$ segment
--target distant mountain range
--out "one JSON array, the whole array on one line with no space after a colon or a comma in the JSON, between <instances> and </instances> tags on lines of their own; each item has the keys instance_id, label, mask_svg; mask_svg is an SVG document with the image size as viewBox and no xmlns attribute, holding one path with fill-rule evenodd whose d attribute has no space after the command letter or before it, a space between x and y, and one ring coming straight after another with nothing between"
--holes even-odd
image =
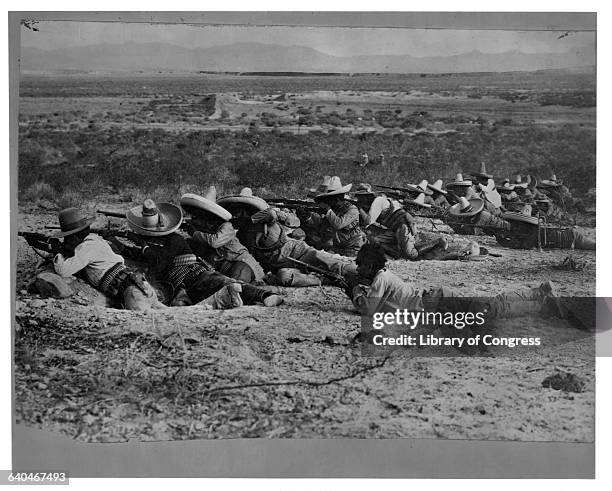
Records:
<instances>
[{"instance_id":1,"label":"distant mountain range","mask_svg":"<svg viewBox=\"0 0 612 491\"><path fill-rule=\"evenodd\" d=\"M574 69L580 67L590 67L596 64L595 50L587 47L564 53L524 53L519 51L491 54L474 51L451 56L439 56L419 57L407 55L376 55L341 57L329 55L308 47L252 43L241 43L208 48L194 49L163 43L126 43L122 44L103 44L47 50L25 47L21 50L21 70L33 71L77 70L82 71L208 71L233 72L320 72L363 73L443 73L529 71L547 69Z\"/></svg>"}]
</instances>

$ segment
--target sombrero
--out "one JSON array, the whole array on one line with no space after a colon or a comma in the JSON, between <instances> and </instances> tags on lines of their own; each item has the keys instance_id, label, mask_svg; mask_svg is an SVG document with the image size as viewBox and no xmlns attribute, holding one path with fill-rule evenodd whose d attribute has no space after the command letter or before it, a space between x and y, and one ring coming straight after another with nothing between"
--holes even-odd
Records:
<instances>
[{"instance_id":1,"label":"sombrero","mask_svg":"<svg viewBox=\"0 0 612 491\"><path fill-rule=\"evenodd\" d=\"M557 181L557 177L554 173L549 180L542 180L538 186L539 187L557 187L561 186L561 183Z\"/></svg>"},{"instance_id":2,"label":"sombrero","mask_svg":"<svg viewBox=\"0 0 612 491\"><path fill-rule=\"evenodd\" d=\"M515 212L507 212L501 214L501 218L510 221L517 221L534 225L538 225L538 218L533 216L528 216L521 213Z\"/></svg>"},{"instance_id":3,"label":"sombrero","mask_svg":"<svg viewBox=\"0 0 612 491\"><path fill-rule=\"evenodd\" d=\"M187 193L182 196L180 200L181 207L187 212L193 215L200 215L204 212L211 213L220 218L226 221L230 220L232 216L231 213L216 203L216 190L214 186L210 186L207 190L203 197L192 193Z\"/></svg>"},{"instance_id":4,"label":"sombrero","mask_svg":"<svg viewBox=\"0 0 612 491\"><path fill-rule=\"evenodd\" d=\"M434 191L429 190L428 187L428 181L423 179L420 183L414 186L417 189L422 193L426 194L427 195L432 195Z\"/></svg>"},{"instance_id":5,"label":"sombrero","mask_svg":"<svg viewBox=\"0 0 612 491\"><path fill-rule=\"evenodd\" d=\"M81 211L76 208L68 208L59 212L58 217L60 225L60 231L53 234L53 237L59 238L68 236L83 230L91 225L96 219L92 217L86 217L82 215Z\"/></svg>"},{"instance_id":6,"label":"sombrero","mask_svg":"<svg viewBox=\"0 0 612 491\"><path fill-rule=\"evenodd\" d=\"M328 197L333 196L337 196L345 194L351 190L353 184L349 184L343 187L341 181L338 176L333 176L325 188L319 194L315 196L315 199L319 199Z\"/></svg>"},{"instance_id":7,"label":"sombrero","mask_svg":"<svg viewBox=\"0 0 612 491\"><path fill-rule=\"evenodd\" d=\"M315 188L310 188L307 196L311 198L323 192L327 189L332 178L331 176L327 175L326 174L323 178L322 183L320 184Z\"/></svg>"},{"instance_id":8,"label":"sombrero","mask_svg":"<svg viewBox=\"0 0 612 491\"><path fill-rule=\"evenodd\" d=\"M425 193L422 193L417 196L417 198L413 200L409 199L405 199L404 202L406 204L410 204L420 206L426 208L431 208L432 204L426 204L424 201L425 197Z\"/></svg>"},{"instance_id":9,"label":"sombrero","mask_svg":"<svg viewBox=\"0 0 612 491\"><path fill-rule=\"evenodd\" d=\"M462 174L458 173L455 178L455 180L450 182L446 184L446 187L461 186L471 186L473 181L469 180L464 180Z\"/></svg>"},{"instance_id":10,"label":"sombrero","mask_svg":"<svg viewBox=\"0 0 612 491\"><path fill-rule=\"evenodd\" d=\"M468 199L464 197L460 197L460 202L450 207L449 212L452 215L458 217L469 217L474 216L481 212L484 208L484 200L477 198Z\"/></svg>"},{"instance_id":11,"label":"sombrero","mask_svg":"<svg viewBox=\"0 0 612 491\"><path fill-rule=\"evenodd\" d=\"M253 195L251 188L245 187L240 192L238 195L233 195L225 196L217 200L218 205L232 212L233 209L240 208L246 206L255 210L255 212L267 209L269 206L266 201L259 197Z\"/></svg>"},{"instance_id":12,"label":"sombrero","mask_svg":"<svg viewBox=\"0 0 612 491\"><path fill-rule=\"evenodd\" d=\"M180 207L170 203L160 203L156 205L154 201L150 199L146 199L142 205L133 208L127 211L126 216L129 228L137 234L145 236L165 236L171 234L179 228L182 222L183 214Z\"/></svg>"},{"instance_id":13,"label":"sombrero","mask_svg":"<svg viewBox=\"0 0 612 491\"><path fill-rule=\"evenodd\" d=\"M509 179L505 179L502 185L499 185L495 187L500 191L505 192L511 192L515 189L515 185L510 183Z\"/></svg>"},{"instance_id":14,"label":"sombrero","mask_svg":"<svg viewBox=\"0 0 612 491\"><path fill-rule=\"evenodd\" d=\"M446 195L447 191L443 189L442 190L443 182L440 178L433 184L427 184L427 187L436 192Z\"/></svg>"},{"instance_id":15,"label":"sombrero","mask_svg":"<svg viewBox=\"0 0 612 491\"><path fill-rule=\"evenodd\" d=\"M479 177L487 179L492 179L493 175L487 173L485 163L481 162L480 166L480 170L478 172L474 171L469 173L469 175L477 177Z\"/></svg>"},{"instance_id":16,"label":"sombrero","mask_svg":"<svg viewBox=\"0 0 612 491\"><path fill-rule=\"evenodd\" d=\"M523 188L527 188L531 180L529 176L527 176L527 181L523 182L521 174L518 174L514 176L514 181L513 183L515 187Z\"/></svg>"},{"instance_id":17,"label":"sombrero","mask_svg":"<svg viewBox=\"0 0 612 491\"><path fill-rule=\"evenodd\" d=\"M374 196L375 194L372 190L372 188L370 184L366 183L359 183L353 192L354 196Z\"/></svg>"}]
</instances>

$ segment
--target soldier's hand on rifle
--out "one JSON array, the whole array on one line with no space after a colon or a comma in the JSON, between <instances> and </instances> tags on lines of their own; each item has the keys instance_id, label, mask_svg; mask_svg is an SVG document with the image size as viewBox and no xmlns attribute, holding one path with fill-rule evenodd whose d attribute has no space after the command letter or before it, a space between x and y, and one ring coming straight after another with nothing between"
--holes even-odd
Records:
<instances>
[{"instance_id":1,"label":"soldier's hand on rifle","mask_svg":"<svg viewBox=\"0 0 612 491\"><path fill-rule=\"evenodd\" d=\"M62 241L58 238L50 238L49 241L49 252L50 252L54 255L55 255L63 251L63 246Z\"/></svg>"},{"instance_id":2,"label":"soldier's hand on rifle","mask_svg":"<svg viewBox=\"0 0 612 491\"><path fill-rule=\"evenodd\" d=\"M320 201L317 203L324 213L325 213L331 209L331 207L328 202L322 201Z\"/></svg>"}]
</instances>

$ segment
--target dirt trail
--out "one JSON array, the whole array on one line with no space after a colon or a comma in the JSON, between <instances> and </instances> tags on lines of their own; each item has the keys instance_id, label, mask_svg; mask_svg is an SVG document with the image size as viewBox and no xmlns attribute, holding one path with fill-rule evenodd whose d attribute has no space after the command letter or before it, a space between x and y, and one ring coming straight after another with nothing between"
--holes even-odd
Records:
<instances>
[{"instance_id":1,"label":"dirt trail","mask_svg":"<svg viewBox=\"0 0 612 491\"><path fill-rule=\"evenodd\" d=\"M594 441L594 339L559 319L512 319L496 322L498 336L541 336L543 345L527 352L503 353L493 348L483 357L469 357L451 349L434 358L427 348L392 353L386 358L364 357L357 339L361 323L345 293L332 287L285 290L286 302L280 308L248 307L230 311L208 311L195 307L173 309L153 315L82 305L77 300L42 300L22 290L35 265L35 255L19 238L17 268L18 290L15 380L17 422L63 433L83 441L106 441L260 437L301 438L315 437L398 438L404 437L576 441ZM582 272L552 270L570 251L523 251L498 248L491 238L477 239L503 256L478 262L393 261L389 268L419 288L444 284L464 294L490 295L522 286L537 286L541 281L553 280L563 295L594 295L595 252L572 252L586 264ZM567 393L541 387L541 380L557 371L572 372L584 380L587 388L581 393ZM38 213L23 214L19 227L31 229L54 221L54 212Z\"/></svg>"}]
</instances>

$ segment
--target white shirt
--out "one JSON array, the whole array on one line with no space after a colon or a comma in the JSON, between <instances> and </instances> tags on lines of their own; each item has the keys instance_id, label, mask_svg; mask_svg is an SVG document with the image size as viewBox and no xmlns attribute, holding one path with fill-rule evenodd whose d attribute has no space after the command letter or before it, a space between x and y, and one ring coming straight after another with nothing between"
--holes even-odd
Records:
<instances>
[{"instance_id":1,"label":"white shirt","mask_svg":"<svg viewBox=\"0 0 612 491\"><path fill-rule=\"evenodd\" d=\"M88 281L95 287L97 287L105 273L113 266L118 263L124 263L123 257L113 252L109 244L101 237L92 233L87 236L83 242L76 247L73 256L66 258L61 254L57 254L54 259L54 268L57 274L64 277L72 276L83 269Z\"/></svg>"},{"instance_id":2,"label":"white shirt","mask_svg":"<svg viewBox=\"0 0 612 491\"><path fill-rule=\"evenodd\" d=\"M368 214L368 221L367 225L369 225L376 222L381 213L389 207L393 207L394 211L402 207L398 201L390 199L384 196L379 196L374 199L371 205Z\"/></svg>"},{"instance_id":3,"label":"white shirt","mask_svg":"<svg viewBox=\"0 0 612 491\"><path fill-rule=\"evenodd\" d=\"M376 312L393 312L398 309L419 310L422 308L422 292L416 289L386 269L383 269L376 274L370 286L360 285L356 286L353 291L353 303L362 315L372 315Z\"/></svg>"}]
</instances>

